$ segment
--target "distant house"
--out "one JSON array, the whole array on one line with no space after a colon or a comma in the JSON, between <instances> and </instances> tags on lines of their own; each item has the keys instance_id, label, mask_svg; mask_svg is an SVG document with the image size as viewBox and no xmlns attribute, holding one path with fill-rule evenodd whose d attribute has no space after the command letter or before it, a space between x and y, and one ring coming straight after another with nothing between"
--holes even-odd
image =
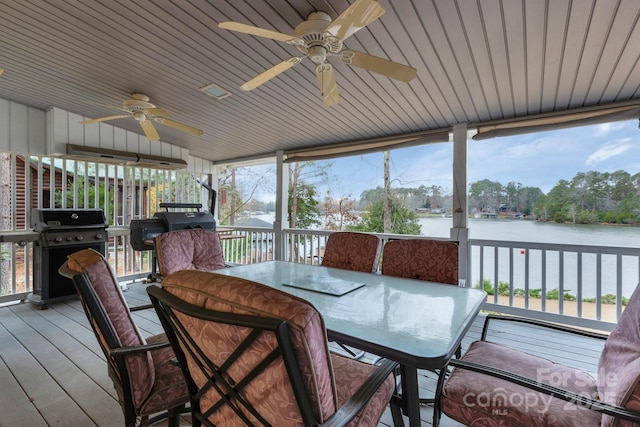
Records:
<instances>
[{"instance_id":1,"label":"distant house","mask_svg":"<svg viewBox=\"0 0 640 427\"><path fill-rule=\"evenodd\" d=\"M27 215L27 208L31 209L39 207L43 208L60 207L51 205L52 196L51 192L53 183L53 191L62 189L66 185L68 189L74 182L75 178L74 173L62 169L46 163L40 163L33 161L29 162L29 168L27 173L25 158L21 156L15 156L16 160L15 171L15 229L30 229L29 219ZM123 208L123 179L108 177L108 188L117 188L114 195L115 201L114 205ZM137 207L136 212L146 212L147 194L148 189L145 185L142 189L144 193L142 197L138 196L140 188L136 188L135 204L142 202L145 206ZM95 182L96 176L90 176L86 178L90 182ZM40 178L38 168L41 164L42 173ZM122 219L122 213L118 214ZM38 197L42 197L41 202Z\"/></svg>"},{"instance_id":2,"label":"distant house","mask_svg":"<svg viewBox=\"0 0 640 427\"><path fill-rule=\"evenodd\" d=\"M15 195L16 199L15 206L15 215L16 229L24 229L29 228L28 218L26 216L26 207L33 208L38 207L39 203L38 196L42 195L41 207L46 208L50 208L51 174L51 165L42 164L42 177L41 181L39 180L38 171L38 163L34 162L29 162L29 171L27 175L25 158L21 156L16 156L16 174ZM62 188L63 178L63 171L58 168L54 168L54 188ZM70 174L66 173L65 181L69 179ZM42 188L40 192L39 181L42 182ZM25 200L28 194L29 200ZM27 185L27 178L29 182Z\"/></svg>"},{"instance_id":3,"label":"distant house","mask_svg":"<svg viewBox=\"0 0 640 427\"><path fill-rule=\"evenodd\" d=\"M234 225L242 227L263 227L272 228L273 224L258 218L247 217L237 218Z\"/></svg>"}]
</instances>

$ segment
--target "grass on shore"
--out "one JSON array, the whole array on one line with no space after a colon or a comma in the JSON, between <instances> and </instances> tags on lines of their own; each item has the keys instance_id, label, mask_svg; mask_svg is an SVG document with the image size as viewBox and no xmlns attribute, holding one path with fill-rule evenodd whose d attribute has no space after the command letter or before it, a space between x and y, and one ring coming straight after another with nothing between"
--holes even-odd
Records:
<instances>
[{"instance_id":1,"label":"grass on shore","mask_svg":"<svg viewBox=\"0 0 640 427\"><path fill-rule=\"evenodd\" d=\"M497 291L499 296L509 296L511 292L515 296L525 296L525 290L520 288L516 288L511 291L510 283L499 281ZM494 284L489 279L484 279L482 288L478 282L473 288L482 289L489 295L493 296L496 291ZM549 300L559 300L560 294L558 289L546 290L545 298ZM616 304L616 296L612 294L606 294L601 296L601 304ZM538 288L539 289L530 289L528 293L529 297L541 299L543 295L542 289ZM576 301L577 297L568 291L564 291L562 300L567 301ZM597 298L583 298L582 301L585 302L595 303ZM622 305L626 306L628 302L628 298L624 297L622 299Z\"/></svg>"}]
</instances>

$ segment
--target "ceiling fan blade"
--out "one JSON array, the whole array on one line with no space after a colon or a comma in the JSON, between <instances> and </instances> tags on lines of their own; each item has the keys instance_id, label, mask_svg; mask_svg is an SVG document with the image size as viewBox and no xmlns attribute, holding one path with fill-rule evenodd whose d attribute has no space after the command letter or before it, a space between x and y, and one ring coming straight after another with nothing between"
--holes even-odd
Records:
<instances>
[{"instance_id":1,"label":"ceiling fan blade","mask_svg":"<svg viewBox=\"0 0 640 427\"><path fill-rule=\"evenodd\" d=\"M356 0L324 30L343 41L355 33L380 17L386 12L384 10L377 0Z\"/></svg>"},{"instance_id":2,"label":"ceiling fan blade","mask_svg":"<svg viewBox=\"0 0 640 427\"><path fill-rule=\"evenodd\" d=\"M81 121L80 124L89 124L107 121L112 120L129 117L131 115L128 114L124 115L117 115L104 117L96 119L92 119Z\"/></svg>"},{"instance_id":3,"label":"ceiling fan blade","mask_svg":"<svg viewBox=\"0 0 640 427\"><path fill-rule=\"evenodd\" d=\"M301 39L294 36L249 25L231 21L225 21L218 24L219 28L235 31L276 40L292 44L305 44L304 40Z\"/></svg>"},{"instance_id":4,"label":"ceiling fan blade","mask_svg":"<svg viewBox=\"0 0 640 427\"><path fill-rule=\"evenodd\" d=\"M323 99L324 105L331 106L338 104L340 100L338 89L333 68L330 64L326 63L318 65L316 69L317 78Z\"/></svg>"},{"instance_id":5,"label":"ceiling fan blade","mask_svg":"<svg viewBox=\"0 0 640 427\"><path fill-rule=\"evenodd\" d=\"M156 107L154 108L146 108L142 110L147 114L154 116L169 116L170 114L169 112L163 109Z\"/></svg>"},{"instance_id":6,"label":"ceiling fan blade","mask_svg":"<svg viewBox=\"0 0 640 427\"><path fill-rule=\"evenodd\" d=\"M247 82L240 87L241 90L248 91L254 89L259 86L302 61L303 58L297 57L292 57L287 59L265 71Z\"/></svg>"},{"instance_id":7,"label":"ceiling fan blade","mask_svg":"<svg viewBox=\"0 0 640 427\"><path fill-rule=\"evenodd\" d=\"M382 58L357 51L349 50L345 50L340 53L341 60L347 64L390 77L404 82L408 82L415 78L417 72L415 68L395 62Z\"/></svg>"},{"instance_id":8,"label":"ceiling fan blade","mask_svg":"<svg viewBox=\"0 0 640 427\"><path fill-rule=\"evenodd\" d=\"M139 121L139 123L146 136L148 140L153 141L159 140L160 138L158 133L150 120L141 120L143 121Z\"/></svg>"},{"instance_id":9,"label":"ceiling fan blade","mask_svg":"<svg viewBox=\"0 0 640 427\"><path fill-rule=\"evenodd\" d=\"M203 131L199 129L190 126L173 120L161 117L155 117L154 120L158 123L189 133L198 136L203 136Z\"/></svg>"}]
</instances>

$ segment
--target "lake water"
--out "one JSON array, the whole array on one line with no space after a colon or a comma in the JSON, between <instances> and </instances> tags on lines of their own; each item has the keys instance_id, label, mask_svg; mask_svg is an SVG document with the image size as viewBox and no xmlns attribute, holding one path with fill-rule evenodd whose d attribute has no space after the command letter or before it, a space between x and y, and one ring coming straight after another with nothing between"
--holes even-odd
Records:
<instances>
[{"instance_id":1,"label":"lake water","mask_svg":"<svg viewBox=\"0 0 640 427\"><path fill-rule=\"evenodd\" d=\"M548 243L640 248L640 227L543 223L525 220L509 220L469 219L470 238L477 239ZM576 296L578 288L582 288L582 298L595 298L597 291L597 260L595 254L584 254L581 261L582 278L578 277L578 256L574 253L566 253L563 262L563 288ZM516 251L513 257L513 277L509 274L509 250L501 249L498 254L499 259L498 282L513 282L513 287L525 289L525 260L524 251ZM637 257L623 256L620 271L623 296L629 297L640 280L640 265ZM617 271L617 257L613 255L602 255L601 294L615 294L618 280ZM420 218L423 235L434 237L448 238L452 224L452 218ZM557 252L548 252L546 259L546 290L560 289L560 260ZM529 289L542 288L542 251L531 250L529 254ZM484 254L483 278L495 283L494 270L494 252L492 248L486 248ZM474 285L480 282L480 248L472 248L471 280Z\"/></svg>"},{"instance_id":2,"label":"lake water","mask_svg":"<svg viewBox=\"0 0 640 427\"><path fill-rule=\"evenodd\" d=\"M640 227L593 225L582 225L547 223L525 220L511 220L469 219L470 238L475 239L501 240L530 242L608 246L633 247L640 247ZM449 238L452 224L452 218L419 218L423 236L427 236Z\"/></svg>"}]
</instances>

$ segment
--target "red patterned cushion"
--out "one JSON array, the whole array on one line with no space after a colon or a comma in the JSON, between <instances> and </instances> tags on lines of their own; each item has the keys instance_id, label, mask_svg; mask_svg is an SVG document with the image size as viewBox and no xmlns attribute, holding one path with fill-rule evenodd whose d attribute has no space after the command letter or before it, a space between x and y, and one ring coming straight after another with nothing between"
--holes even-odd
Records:
<instances>
[{"instance_id":1,"label":"red patterned cushion","mask_svg":"<svg viewBox=\"0 0 640 427\"><path fill-rule=\"evenodd\" d=\"M145 340L139 332L135 325L116 279L109 265L100 253L91 249L86 249L69 255L67 265L71 270L79 273L84 272L87 276L99 299L119 338L121 347L125 347L146 344ZM151 354L147 353L128 356L126 359L132 381L137 386L133 388L134 405L138 408L142 406L149 395L153 386L155 378L155 369ZM104 340L100 344L104 347Z\"/></svg>"},{"instance_id":2,"label":"red patterned cushion","mask_svg":"<svg viewBox=\"0 0 640 427\"><path fill-rule=\"evenodd\" d=\"M166 276L176 271L183 270L196 270L211 271L225 267L222 248L219 236L217 232L201 229L190 229L167 232L155 237L156 254L161 275Z\"/></svg>"},{"instance_id":3,"label":"red patterned cushion","mask_svg":"<svg viewBox=\"0 0 640 427\"><path fill-rule=\"evenodd\" d=\"M333 355L328 351L325 326L321 316L307 301L258 283L215 273L185 270L177 272L165 278L162 283L163 288L182 299L196 305L220 311L277 317L288 321L293 333L292 340L306 387L311 399L315 415L322 422L332 415L340 404L347 400L356 388L364 382L373 367L358 361L352 361ZM252 404L272 425L283 426L301 425L302 421L293 392L288 382L286 370L281 359L277 359L245 388L244 394ZM181 318L182 322L191 330L197 330L201 340L199 344L213 362L219 365L229 356L229 351L246 336L247 331L240 327L206 324L202 321ZM229 375L234 378L242 378L260 356L277 346L273 335L265 335L230 366ZM394 389L394 380L391 374L369 405L350 425L376 425ZM213 414L208 419L216 425L225 426L237 425L238 419L228 407ZM216 391L211 391L201 399L202 409L206 408L219 399ZM196 383L200 386L207 380L195 369L190 369ZM370 424L361 422L372 419L376 421Z\"/></svg>"},{"instance_id":4,"label":"red patterned cushion","mask_svg":"<svg viewBox=\"0 0 640 427\"><path fill-rule=\"evenodd\" d=\"M637 286L620 318L616 327L611 333L607 340L599 362L598 376L598 391L601 398L606 402L623 406L640 412L640 286ZM605 415L602 422L602 426L638 426L629 421L617 420L609 416Z\"/></svg>"},{"instance_id":5,"label":"red patterned cushion","mask_svg":"<svg viewBox=\"0 0 640 427\"><path fill-rule=\"evenodd\" d=\"M373 273L377 271L382 244L382 241L375 235L363 233L345 232L337 232L331 234L327 241L322 261L322 266Z\"/></svg>"},{"instance_id":6,"label":"red patterned cushion","mask_svg":"<svg viewBox=\"0 0 640 427\"><path fill-rule=\"evenodd\" d=\"M393 276L458 285L458 261L459 255L458 246L455 242L423 239L409 239L407 240L396 240L387 242L384 247L382 266L382 274Z\"/></svg>"},{"instance_id":7,"label":"red patterned cushion","mask_svg":"<svg viewBox=\"0 0 640 427\"><path fill-rule=\"evenodd\" d=\"M593 427L600 426L601 416L597 413L564 401L503 380L456 367L446 383L442 394L441 409L450 418L469 426L499 427L516 426ZM585 372L560 365L547 360L486 341L475 341L464 355L463 360L503 369L548 384L593 397L597 397L596 380Z\"/></svg>"},{"instance_id":8,"label":"red patterned cushion","mask_svg":"<svg viewBox=\"0 0 640 427\"><path fill-rule=\"evenodd\" d=\"M182 270L165 277L162 283L164 289L188 302L214 310L279 317L290 321L295 334L293 341L308 392L314 404L315 415L323 420L335 412L337 397L334 390L333 381L324 323L318 312L305 301L267 286L246 280L218 274L191 270ZM287 376L283 361L280 359L259 376L245 390L254 406L261 407L260 413L273 415L272 425L295 424L300 418L293 391L285 380ZM211 360L219 365L229 356L228 351L243 338L245 332L236 327L224 327L183 319L186 325L199 331L202 338L200 345L211 345L204 349ZM251 353L262 354L277 345L273 336L263 339L231 367L229 375L240 378L253 367ZM233 425L237 418L228 407L213 414L210 421L217 425ZM211 391L200 400L204 408L218 400L217 393ZM206 379L199 376L198 369L189 369L200 387Z\"/></svg>"},{"instance_id":9,"label":"red patterned cushion","mask_svg":"<svg viewBox=\"0 0 640 427\"><path fill-rule=\"evenodd\" d=\"M373 365L348 357L343 356L332 353L331 356L334 373L336 380L336 386L338 397L338 405L341 406L348 400L363 383L375 368ZM382 386L378 390L365 410L358 414L349 425L349 427L363 426L376 426L390 399L395 389L395 383L393 376L389 376Z\"/></svg>"}]
</instances>

